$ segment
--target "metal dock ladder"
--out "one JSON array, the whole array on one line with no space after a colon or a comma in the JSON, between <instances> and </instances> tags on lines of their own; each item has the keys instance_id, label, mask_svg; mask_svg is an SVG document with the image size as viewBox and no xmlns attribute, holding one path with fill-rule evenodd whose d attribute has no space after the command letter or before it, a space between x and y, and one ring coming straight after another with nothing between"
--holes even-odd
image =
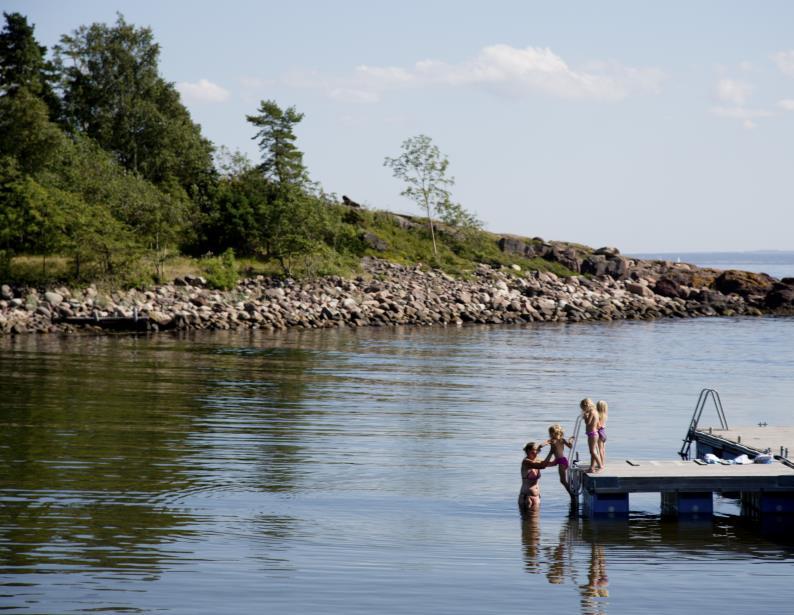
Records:
<instances>
[{"instance_id":1,"label":"metal dock ladder","mask_svg":"<svg viewBox=\"0 0 794 615\"><path fill-rule=\"evenodd\" d=\"M720 423L721 429L725 430L729 429L719 394L716 390L705 388L701 390L695 409L693 413L687 433L685 437L679 454L683 460L689 460L690 449L702 414L705 406L709 398L713 401Z\"/></svg>"},{"instance_id":2,"label":"metal dock ladder","mask_svg":"<svg viewBox=\"0 0 794 615\"><path fill-rule=\"evenodd\" d=\"M580 413L576 420L573 431L573 440L571 448L571 462L567 470L567 476L572 496L576 497L577 499L582 487L582 471L578 466L578 454L576 451L577 444L583 418Z\"/></svg>"}]
</instances>

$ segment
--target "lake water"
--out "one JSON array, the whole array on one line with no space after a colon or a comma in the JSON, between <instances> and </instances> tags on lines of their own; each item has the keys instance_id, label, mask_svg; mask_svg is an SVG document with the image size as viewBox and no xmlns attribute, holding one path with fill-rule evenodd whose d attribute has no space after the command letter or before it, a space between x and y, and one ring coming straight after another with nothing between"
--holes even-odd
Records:
<instances>
[{"instance_id":1,"label":"lake water","mask_svg":"<svg viewBox=\"0 0 794 615\"><path fill-rule=\"evenodd\" d=\"M630 521L569 519L569 503L552 470L544 472L540 518L522 521L516 508L522 445L545 437L548 424L559 421L570 429L582 396L610 401L608 458L674 459L701 387L719 389L731 424L793 424L794 318L729 318L565 325L381 329L302 332L95 337L30 336L0 339L0 607L21 613L453 613L523 613L529 608L575 613L702 612L736 613L789 612L794 580L794 540L741 519L735 501L718 499L714 521L691 523L660 520L658 495L632 496Z\"/></svg>"},{"instance_id":2,"label":"lake water","mask_svg":"<svg viewBox=\"0 0 794 615\"><path fill-rule=\"evenodd\" d=\"M766 273L776 278L794 277L794 252L788 251L760 251L756 252L704 252L682 253L657 253L639 254L633 255L639 258L676 261L677 260L699 266L724 270L732 269L762 273Z\"/></svg>"}]
</instances>

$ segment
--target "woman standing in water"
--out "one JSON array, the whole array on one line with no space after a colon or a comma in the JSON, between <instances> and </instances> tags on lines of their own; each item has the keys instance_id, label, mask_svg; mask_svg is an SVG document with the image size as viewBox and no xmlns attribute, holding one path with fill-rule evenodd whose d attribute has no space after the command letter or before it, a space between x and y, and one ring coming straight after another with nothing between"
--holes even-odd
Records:
<instances>
[{"instance_id":1,"label":"woman standing in water","mask_svg":"<svg viewBox=\"0 0 794 615\"><path fill-rule=\"evenodd\" d=\"M522 461L521 466L521 472L522 484L518 499L519 508L523 513L539 511L540 503L540 488L538 482L540 478L540 470L549 466L547 461L539 462L535 460L543 445L530 442L524 446L525 457Z\"/></svg>"}]
</instances>

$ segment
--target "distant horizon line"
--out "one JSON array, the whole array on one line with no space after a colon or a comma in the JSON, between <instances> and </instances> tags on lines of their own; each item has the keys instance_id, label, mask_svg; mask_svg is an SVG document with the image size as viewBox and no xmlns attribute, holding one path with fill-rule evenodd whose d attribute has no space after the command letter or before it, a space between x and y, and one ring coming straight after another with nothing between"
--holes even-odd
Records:
<instances>
[{"instance_id":1,"label":"distant horizon line","mask_svg":"<svg viewBox=\"0 0 794 615\"><path fill-rule=\"evenodd\" d=\"M671 255L694 254L767 254L790 255L794 255L794 250L767 249L761 250L692 250L670 251L632 251L624 253L627 255Z\"/></svg>"}]
</instances>

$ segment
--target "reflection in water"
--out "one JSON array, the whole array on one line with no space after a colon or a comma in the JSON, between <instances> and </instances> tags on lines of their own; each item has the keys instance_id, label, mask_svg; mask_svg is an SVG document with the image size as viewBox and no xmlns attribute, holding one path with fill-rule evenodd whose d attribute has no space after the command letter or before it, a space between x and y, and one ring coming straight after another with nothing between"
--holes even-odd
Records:
<instances>
[{"instance_id":1,"label":"reflection in water","mask_svg":"<svg viewBox=\"0 0 794 615\"><path fill-rule=\"evenodd\" d=\"M580 591L581 613L585 615L604 615L607 611L609 593L605 551L604 546L598 542L587 521L577 518L576 510L573 506L569 512L568 520L562 522L556 539L550 544L542 546L541 520L539 511L529 512L521 515L524 567L527 572L533 574L544 573L549 584L562 585L567 581ZM583 552L589 553L586 575L579 572L579 561ZM580 578L587 580L580 582Z\"/></svg>"},{"instance_id":2,"label":"reflection in water","mask_svg":"<svg viewBox=\"0 0 794 615\"><path fill-rule=\"evenodd\" d=\"M591 542L590 561L588 569L588 580L586 584L580 585L580 589L582 597L582 612L596 614L600 615L606 613L606 607L607 603L599 599L609 598L608 583L608 578L606 568L604 552L604 547L595 542Z\"/></svg>"},{"instance_id":3,"label":"reflection in water","mask_svg":"<svg viewBox=\"0 0 794 615\"><path fill-rule=\"evenodd\" d=\"M543 523L539 512L521 515L521 535L524 569L527 573L545 576L547 583L555 585L569 585L579 592L581 612L586 615L603 615L609 611L610 601L608 563L625 568L628 562L630 575L639 572L631 569L631 562L639 562L638 568L650 564L653 569L662 561L669 570L671 562L679 562L685 566L690 563L708 561L716 566L721 562L731 561L742 567L761 562L768 566L790 561L792 544L791 517L771 518L761 522L734 516L717 516L696 521L668 519L656 515L632 514L629 520L594 520L571 515L563 522L546 512ZM542 524L554 526L559 523L559 531L550 536L543 533ZM640 572L639 587L646 587ZM781 532L781 524L786 524L786 534ZM779 574L770 567L770 574ZM769 533L770 525L776 529Z\"/></svg>"}]
</instances>

